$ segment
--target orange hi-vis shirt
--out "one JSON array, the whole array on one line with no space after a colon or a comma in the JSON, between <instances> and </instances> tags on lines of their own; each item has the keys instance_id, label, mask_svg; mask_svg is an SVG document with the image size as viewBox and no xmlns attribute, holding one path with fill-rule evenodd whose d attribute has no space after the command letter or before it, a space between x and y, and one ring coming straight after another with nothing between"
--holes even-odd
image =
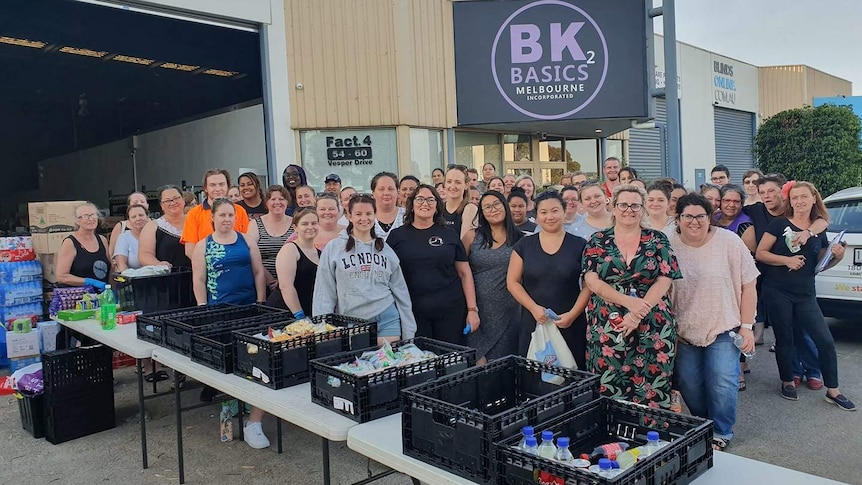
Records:
<instances>
[{"instance_id":1,"label":"orange hi-vis shirt","mask_svg":"<svg viewBox=\"0 0 862 485\"><path fill-rule=\"evenodd\" d=\"M190 243L198 243L214 232L212 220L211 208L206 199L203 203L196 206L189 211L186 217L180 241L181 244ZM236 212L234 229L239 232L246 233L249 225L249 219L245 210L239 204L233 204Z\"/></svg>"}]
</instances>

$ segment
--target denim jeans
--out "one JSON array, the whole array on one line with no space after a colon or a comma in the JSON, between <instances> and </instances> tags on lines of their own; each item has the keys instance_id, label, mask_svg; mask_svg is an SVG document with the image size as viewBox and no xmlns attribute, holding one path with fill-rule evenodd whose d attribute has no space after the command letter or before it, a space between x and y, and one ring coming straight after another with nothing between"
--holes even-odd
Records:
<instances>
[{"instance_id":1,"label":"denim jeans","mask_svg":"<svg viewBox=\"0 0 862 485\"><path fill-rule=\"evenodd\" d=\"M699 347L680 342L678 347L674 372L678 380L679 389L691 413L714 421L714 436L728 440L734 438L732 429L736 420L738 397L739 356L740 352L726 331L719 335L713 343L706 347Z\"/></svg>"},{"instance_id":2,"label":"denim jeans","mask_svg":"<svg viewBox=\"0 0 862 485\"><path fill-rule=\"evenodd\" d=\"M822 380L822 374L820 368L818 353L814 342L808 334L802 329L798 329L798 333L794 334L795 345L797 356L794 367L793 375L797 377L814 378Z\"/></svg>"},{"instance_id":3,"label":"denim jeans","mask_svg":"<svg viewBox=\"0 0 862 485\"><path fill-rule=\"evenodd\" d=\"M764 295L767 306L767 313L776 338L776 356L780 377L783 382L792 382L794 375L794 362L799 361L795 344L795 336L800 332L796 329L804 329L815 343L824 384L828 388L838 388L837 355L833 338L814 296L802 297L787 294L780 290L765 286Z\"/></svg>"}]
</instances>

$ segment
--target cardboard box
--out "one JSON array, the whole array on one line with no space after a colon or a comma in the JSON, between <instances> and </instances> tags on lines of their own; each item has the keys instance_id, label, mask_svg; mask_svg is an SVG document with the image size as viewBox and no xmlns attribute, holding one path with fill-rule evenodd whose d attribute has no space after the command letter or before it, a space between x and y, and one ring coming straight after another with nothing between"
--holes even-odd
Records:
<instances>
[{"instance_id":1,"label":"cardboard box","mask_svg":"<svg viewBox=\"0 0 862 485\"><path fill-rule=\"evenodd\" d=\"M59 252L62 241L74 232L56 232L52 233L33 233L33 243L36 254L54 254Z\"/></svg>"},{"instance_id":2,"label":"cardboard box","mask_svg":"<svg viewBox=\"0 0 862 485\"><path fill-rule=\"evenodd\" d=\"M52 253L50 254L39 254L39 258L42 265L43 276L43 280L44 280L50 283L57 283L56 269L56 265L57 253Z\"/></svg>"},{"instance_id":3,"label":"cardboard box","mask_svg":"<svg viewBox=\"0 0 862 485\"><path fill-rule=\"evenodd\" d=\"M41 334L37 328L27 333L20 333L6 332L6 348L8 358L13 359L21 357L26 357L40 354L41 344Z\"/></svg>"},{"instance_id":4,"label":"cardboard box","mask_svg":"<svg viewBox=\"0 0 862 485\"><path fill-rule=\"evenodd\" d=\"M21 249L16 249L0 250L0 262L12 262L31 261L36 258L35 251L31 248L23 248Z\"/></svg>"},{"instance_id":5,"label":"cardboard box","mask_svg":"<svg viewBox=\"0 0 862 485\"><path fill-rule=\"evenodd\" d=\"M10 372L14 373L18 370L33 364L41 362L41 355L37 355L20 358L14 358L9 360L10 364Z\"/></svg>"},{"instance_id":6,"label":"cardboard box","mask_svg":"<svg viewBox=\"0 0 862 485\"><path fill-rule=\"evenodd\" d=\"M75 230L76 221L75 214L75 209L79 206L85 203L85 201L56 201L54 202L32 202L28 204L29 224L31 233L71 232Z\"/></svg>"},{"instance_id":7,"label":"cardboard box","mask_svg":"<svg viewBox=\"0 0 862 485\"><path fill-rule=\"evenodd\" d=\"M42 352L50 352L56 350L56 340L60 330L60 326L57 322L51 321L45 322L37 322L37 328L41 334L42 348Z\"/></svg>"}]
</instances>

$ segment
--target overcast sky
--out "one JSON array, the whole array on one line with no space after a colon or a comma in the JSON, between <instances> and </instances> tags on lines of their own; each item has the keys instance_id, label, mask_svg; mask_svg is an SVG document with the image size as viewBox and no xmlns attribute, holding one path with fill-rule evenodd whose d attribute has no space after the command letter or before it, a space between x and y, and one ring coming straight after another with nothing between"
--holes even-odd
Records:
<instances>
[{"instance_id":1,"label":"overcast sky","mask_svg":"<svg viewBox=\"0 0 862 485\"><path fill-rule=\"evenodd\" d=\"M853 95L862 95L862 14L862 0L724 0L720 2L709 0L676 0L677 40L758 66L792 64L804 64L853 82ZM656 25L656 32L662 32L661 25Z\"/></svg>"}]
</instances>

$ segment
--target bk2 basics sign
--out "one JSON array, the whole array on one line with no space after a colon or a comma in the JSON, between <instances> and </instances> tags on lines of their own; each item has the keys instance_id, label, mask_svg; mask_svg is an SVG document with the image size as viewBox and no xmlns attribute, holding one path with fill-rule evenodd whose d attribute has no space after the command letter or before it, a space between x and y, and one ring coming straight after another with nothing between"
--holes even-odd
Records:
<instances>
[{"instance_id":1,"label":"bk2 basics sign","mask_svg":"<svg viewBox=\"0 0 862 485\"><path fill-rule=\"evenodd\" d=\"M646 53L644 3L637 0L535 0L498 2L456 2L453 6L455 13L456 81L459 125L535 120L558 120L631 117L647 115Z\"/></svg>"}]
</instances>

